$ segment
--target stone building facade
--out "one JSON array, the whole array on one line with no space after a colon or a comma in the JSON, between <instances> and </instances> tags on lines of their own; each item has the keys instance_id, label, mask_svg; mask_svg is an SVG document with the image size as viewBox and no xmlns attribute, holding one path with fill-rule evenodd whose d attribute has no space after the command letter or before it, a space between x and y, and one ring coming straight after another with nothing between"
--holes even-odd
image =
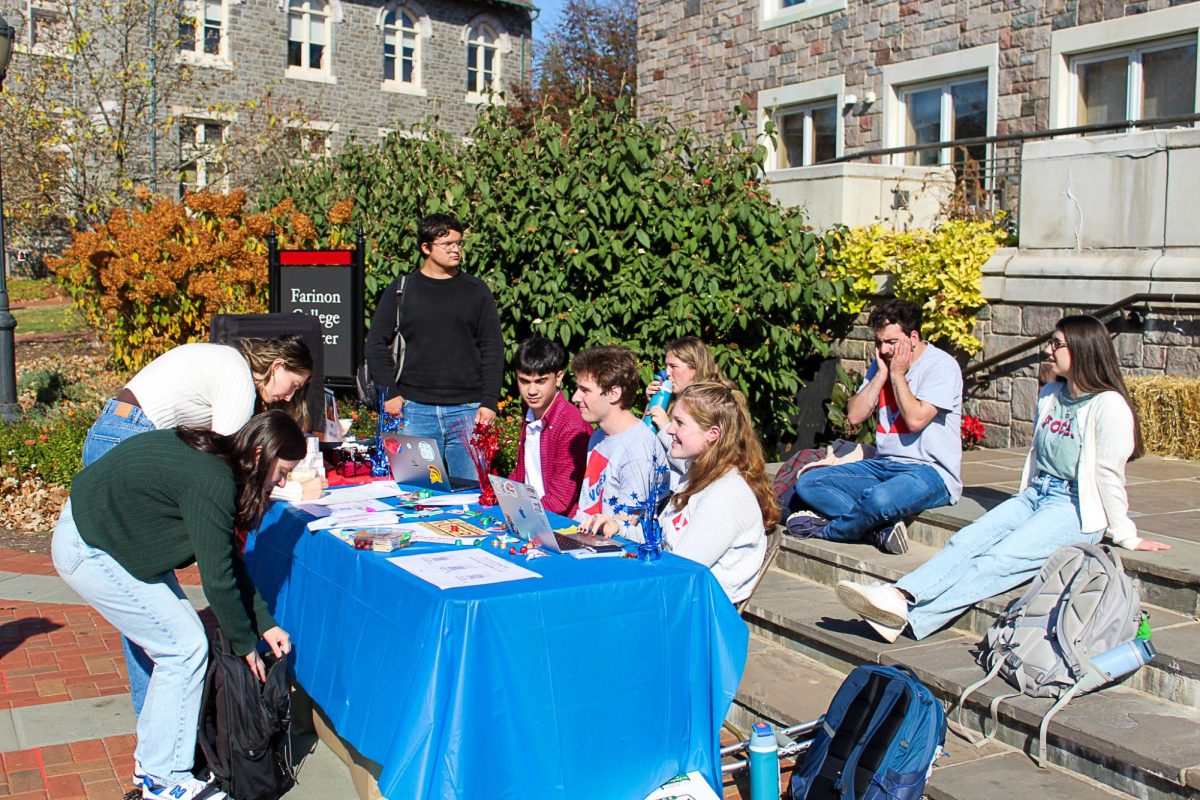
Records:
<instances>
[{"instance_id":1,"label":"stone building facade","mask_svg":"<svg viewBox=\"0 0 1200 800\"><path fill-rule=\"evenodd\" d=\"M163 27L172 38L178 21L178 44L170 56L188 67L191 82L175 87L156 114L176 121L166 136L159 136L157 161L161 164L181 162L180 188L227 187L240 183L229 172L230 154L262 134L270 111L288 133L275 139L291 158L318 157L336 152L351 135L368 146L393 131L403 135L434 114L441 129L466 137L478 116L480 107L530 74L532 58L532 0L185 0L158 4ZM69 7L82 16L99 0L0 0L0 13L18 29L18 52L13 69L22 69L21 61L37 57L61 58L70 71L72 60L55 51L55 29L62 29ZM145 159L146 142L134 142L129 144ZM133 34L145 38L148 28Z\"/></svg>"},{"instance_id":2,"label":"stone building facade","mask_svg":"<svg viewBox=\"0 0 1200 800\"><path fill-rule=\"evenodd\" d=\"M805 206L814 225L882 223L899 227L933 225L937 214L913 215L908 193L935 184L944 188L961 166L958 151L940 147L829 164L863 151L1103 123L1197 113L1197 46L1200 41L1200 3L1184 0L959 0L945 3L890 0L640 0L638 113L720 136L727 132L737 104L751 109L747 120L732 122L753 136L774 127L764 180L781 203ZM1045 332L1065 313L1092 311L1138 292L1200 296L1200 208L1192 189L1200 179L1200 134L1191 129L1133 132L972 147L970 157L986 164L1010 157L1020 177L1007 188L1019 202L1018 247L1000 251L984 268L984 292L989 304L977 318L976 333L985 346L976 362ZM1125 373L1200 375L1200 328L1193 304L1166 301L1140 304L1110 323ZM969 387L966 408L987 423L987 445L1025 445L1031 440L1038 354L1029 350ZM837 350L848 366L862 370L871 354L870 332L861 326ZM903 194L905 210L887 203ZM937 197L923 207L938 209Z\"/></svg>"}]
</instances>

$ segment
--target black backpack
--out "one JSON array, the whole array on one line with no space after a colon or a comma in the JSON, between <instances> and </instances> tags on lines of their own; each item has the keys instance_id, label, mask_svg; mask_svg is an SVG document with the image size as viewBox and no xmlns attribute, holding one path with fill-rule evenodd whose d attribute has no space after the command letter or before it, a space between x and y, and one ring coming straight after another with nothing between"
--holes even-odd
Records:
<instances>
[{"instance_id":1,"label":"black backpack","mask_svg":"<svg viewBox=\"0 0 1200 800\"><path fill-rule=\"evenodd\" d=\"M286 655L272 663L268 655L267 681L260 684L243 658L233 653L223 632L218 628L212 636L198 731L198 745L213 776L212 783L234 800L276 800L296 785L291 764L290 733L291 723L290 696Z\"/></svg>"}]
</instances>

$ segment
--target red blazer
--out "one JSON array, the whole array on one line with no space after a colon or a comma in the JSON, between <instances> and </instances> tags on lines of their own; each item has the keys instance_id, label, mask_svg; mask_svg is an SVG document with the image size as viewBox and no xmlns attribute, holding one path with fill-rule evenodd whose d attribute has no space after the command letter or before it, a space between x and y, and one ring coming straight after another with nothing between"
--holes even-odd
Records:
<instances>
[{"instance_id":1,"label":"red blazer","mask_svg":"<svg viewBox=\"0 0 1200 800\"><path fill-rule=\"evenodd\" d=\"M540 437L541 467L545 492L542 503L546 510L569 517L573 516L576 511L586 464L588 443L593 431L592 426L584 421L579 410L559 392L544 415L545 426ZM525 437L527 422L523 420L518 449L516 467L510 478L525 483Z\"/></svg>"}]
</instances>

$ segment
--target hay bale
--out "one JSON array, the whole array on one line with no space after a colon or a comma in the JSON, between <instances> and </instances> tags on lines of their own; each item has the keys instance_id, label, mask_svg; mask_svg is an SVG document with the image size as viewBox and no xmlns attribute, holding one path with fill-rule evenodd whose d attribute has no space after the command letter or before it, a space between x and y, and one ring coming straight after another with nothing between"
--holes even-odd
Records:
<instances>
[{"instance_id":1,"label":"hay bale","mask_svg":"<svg viewBox=\"0 0 1200 800\"><path fill-rule=\"evenodd\" d=\"M1126 382L1138 416L1146 452L1200 461L1200 440L1195 435L1195 423L1200 417L1200 379L1174 376L1127 377Z\"/></svg>"}]
</instances>

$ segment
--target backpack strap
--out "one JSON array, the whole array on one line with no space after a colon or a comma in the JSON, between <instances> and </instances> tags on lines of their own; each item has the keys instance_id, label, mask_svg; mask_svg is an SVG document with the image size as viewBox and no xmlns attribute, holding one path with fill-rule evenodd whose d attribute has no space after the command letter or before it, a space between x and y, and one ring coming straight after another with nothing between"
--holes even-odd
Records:
<instances>
[{"instance_id":1,"label":"backpack strap","mask_svg":"<svg viewBox=\"0 0 1200 800\"><path fill-rule=\"evenodd\" d=\"M1046 763L1048 727L1052 719L1075 695L1080 687L1077 682L1067 690L1043 717L1039 727L1039 751L1033 758L1039 768L1046 768Z\"/></svg>"},{"instance_id":2,"label":"backpack strap","mask_svg":"<svg viewBox=\"0 0 1200 800\"><path fill-rule=\"evenodd\" d=\"M891 679L885 688L880 700L874 711L870 721L854 745L843 765L840 776L833 789L841 793L841 800L856 800L854 778L858 763L868 743L872 740L884 721L894 708L906 687L902 681Z\"/></svg>"},{"instance_id":3,"label":"backpack strap","mask_svg":"<svg viewBox=\"0 0 1200 800\"><path fill-rule=\"evenodd\" d=\"M965 708L965 703L967 698L997 675L1004 662L1004 658L998 658L983 678L965 688L964 690L950 707L947 713L948 716L954 712L956 708ZM963 728L963 735L970 741L977 744L971 732Z\"/></svg>"},{"instance_id":4,"label":"backpack strap","mask_svg":"<svg viewBox=\"0 0 1200 800\"><path fill-rule=\"evenodd\" d=\"M399 280L396 290L396 316L392 339L391 350L395 367L395 380L397 383L404 364L404 354L401 345L400 329L401 321L401 309L408 275L402 275Z\"/></svg>"},{"instance_id":5,"label":"backpack strap","mask_svg":"<svg viewBox=\"0 0 1200 800\"><path fill-rule=\"evenodd\" d=\"M980 740L974 741L967 737L976 748L980 748L994 740L998 733L999 728L998 717L998 709L1001 702L1005 700L1021 696L1022 692L1018 691L999 694L989 705L989 715L992 725L992 729L991 733L987 734Z\"/></svg>"}]
</instances>

